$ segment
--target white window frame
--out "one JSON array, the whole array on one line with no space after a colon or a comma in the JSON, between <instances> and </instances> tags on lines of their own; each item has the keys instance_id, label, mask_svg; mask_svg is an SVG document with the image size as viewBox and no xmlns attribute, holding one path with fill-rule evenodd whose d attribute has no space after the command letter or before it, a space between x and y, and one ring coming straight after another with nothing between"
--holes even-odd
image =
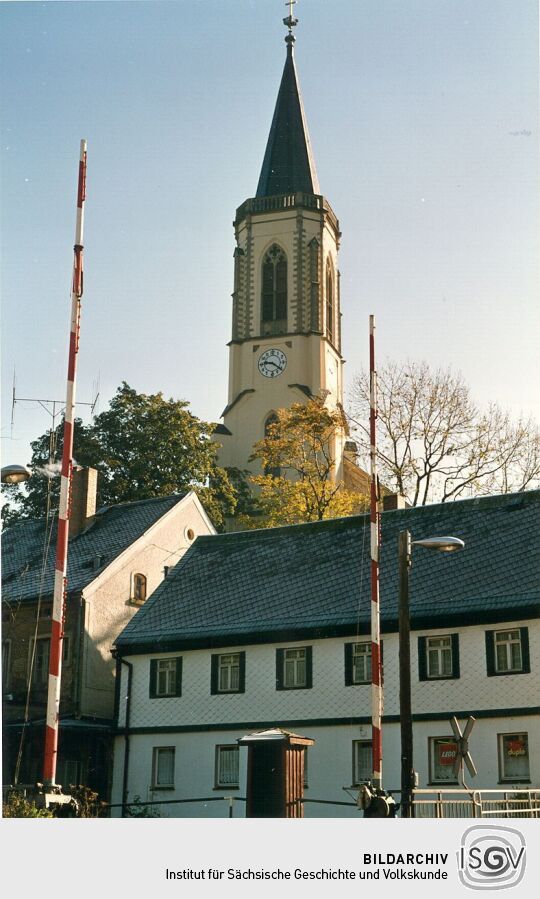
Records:
<instances>
[{"instance_id":1,"label":"white window frame","mask_svg":"<svg viewBox=\"0 0 540 899\"><path fill-rule=\"evenodd\" d=\"M359 786L372 778L372 739L360 739L352 741L352 786ZM367 772L365 777L359 777L359 752L360 748L369 750L369 763Z\"/></svg>"},{"instance_id":2,"label":"white window frame","mask_svg":"<svg viewBox=\"0 0 540 899\"><path fill-rule=\"evenodd\" d=\"M493 641L494 669L497 674L515 673L523 671L523 654L520 628L512 628L493 632ZM499 657L498 648L505 647L505 661L501 668L499 664ZM512 647L518 645L519 662L518 666L514 664ZM509 635L518 635L507 639L503 638Z\"/></svg>"},{"instance_id":3,"label":"white window frame","mask_svg":"<svg viewBox=\"0 0 540 899\"><path fill-rule=\"evenodd\" d=\"M371 683L372 675L371 666L372 668L372 646L371 641L364 641L353 644L351 663L352 668L351 675L353 685L362 684L367 684ZM362 659L364 669L365 677L358 679L357 673L356 659ZM362 647L362 652L358 652L358 647Z\"/></svg>"},{"instance_id":4,"label":"white window frame","mask_svg":"<svg viewBox=\"0 0 540 899\"><path fill-rule=\"evenodd\" d=\"M235 653L226 653L218 655L217 676L217 693L238 693L240 689L240 675L241 655L239 651ZM236 684L234 684L234 679L233 675L236 668ZM222 685L222 673L224 676L225 686ZM237 660L224 663L223 660Z\"/></svg>"},{"instance_id":5,"label":"white window frame","mask_svg":"<svg viewBox=\"0 0 540 899\"><path fill-rule=\"evenodd\" d=\"M499 783L530 783L530 764L529 741L528 732L512 732L508 733L500 733L497 735L499 768ZM505 769L505 756L504 747L505 739L512 738L517 739L525 737L527 745L527 751L526 755L528 772L525 774L518 775L512 774L506 774Z\"/></svg>"},{"instance_id":6,"label":"white window frame","mask_svg":"<svg viewBox=\"0 0 540 899\"><path fill-rule=\"evenodd\" d=\"M425 651L426 655L426 673L428 679L451 678L453 674L452 634L445 635L435 635L426 637ZM446 655L449 659L449 671L444 671L444 658ZM436 670L432 670L431 661L433 657L437 660ZM439 645L441 641L445 641L444 645Z\"/></svg>"},{"instance_id":7,"label":"white window frame","mask_svg":"<svg viewBox=\"0 0 540 899\"><path fill-rule=\"evenodd\" d=\"M454 735L438 736L428 737L429 774L429 784L439 784L454 785L458 782L453 772L453 763L448 765L448 769L450 776L448 779L437 776L436 769L436 758L435 754L436 748L436 743L441 742L457 745Z\"/></svg>"},{"instance_id":8,"label":"white window frame","mask_svg":"<svg viewBox=\"0 0 540 899\"><path fill-rule=\"evenodd\" d=\"M215 789L239 789L239 767L240 757L238 744L218 744L215 748ZM223 761L225 755L234 756L236 759L236 779L233 781L226 782L223 770Z\"/></svg>"},{"instance_id":9,"label":"white window frame","mask_svg":"<svg viewBox=\"0 0 540 899\"><path fill-rule=\"evenodd\" d=\"M175 787L175 767L176 759L175 746L159 746L157 747L153 747L152 762L152 790L173 790ZM159 770L159 760L161 755L166 752L172 754L172 780L167 782L161 783L158 782Z\"/></svg>"},{"instance_id":10,"label":"white window frame","mask_svg":"<svg viewBox=\"0 0 540 899\"><path fill-rule=\"evenodd\" d=\"M296 647L283 650L283 685L285 689L292 689L305 688L307 685L307 652L306 647ZM303 665L303 675L301 674L302 670Z\"/></svg>"},{"instance_id":11,"label":"white window frame","mask_svg":"<svg viewBox=\"0 0 540 899\"><path fill-rule=\"evenodd\" d=\"M177 688L178 668L178 657L169 657L171 658L157 659L156 671L155 696L160 697L175 696ZM160 675L165 674L165 689L160 691ZM171 679L173 683L171 687Z\"/></svg>"}]
</instances>

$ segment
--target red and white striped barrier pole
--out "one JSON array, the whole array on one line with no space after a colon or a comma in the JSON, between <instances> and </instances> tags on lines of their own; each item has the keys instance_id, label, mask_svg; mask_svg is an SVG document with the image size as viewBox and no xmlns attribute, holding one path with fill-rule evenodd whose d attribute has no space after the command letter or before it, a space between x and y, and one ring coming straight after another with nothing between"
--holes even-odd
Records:
<instances>
[{"instance_id":1,"label":"red and white striped barrier pole","mask_svg":"<svg viewBox=\"0 0 540 899\"><path fill-rule=\"evenodd\" d=\"M86 181L86 141L82 139L80 147L73 275L71 295L71 319L63 447L55 570L49 669L43 780L46 785L54 785L56 775L61 677L65 606L67 587L67 562L73 448L73 432L76 378L76 367L79 339L80 305L83 289L83 230Z\"/></svg>"},{"instance_id":2,"label":"red and white striped barrier pole","mask_svg":"<svg viewBox=\"0 0 540 899\"><path fill-rule=\"evenodd\" d=\"M382 689L380 643L379 574L380 524L378 493L376 442L377 386L375 366L375 329L374 316L370 315L369 321L370 325L370 448L371 478L370 515L371 579L371 644L372 692L372 781L375 788L382 788Z\"/></svg>"}]
</instances>

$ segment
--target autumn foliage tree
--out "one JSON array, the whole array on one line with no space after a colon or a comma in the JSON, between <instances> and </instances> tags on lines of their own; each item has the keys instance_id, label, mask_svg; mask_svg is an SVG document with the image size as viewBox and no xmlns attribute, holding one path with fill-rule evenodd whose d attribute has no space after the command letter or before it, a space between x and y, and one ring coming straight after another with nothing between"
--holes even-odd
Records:
<instances>
[{"instance_id":1,"label":"autumn foliage tree","mask_svg":"<svg viewBox=\"0 0 540 899\"><path fill-rule=\"evenodd\" d=\"M413 505L447 501L478 494L503 493L531 489L540 483L540 438L538 427L529 419L514 419L493 402L482 411L473 400L468 387L460 376L447 369L432 370L427 363L408 363L402 364L388 363L377 372L379 474L381 482L393 490L406 496ZM367 461L369 452L369 374L364 372L356 378L351 393L351 414L356 424L355 434L362 459Z\"/></svg>"},{"instance_id":2,"label":"autumn foliage tree","mask_svg":"<svg viewBox=\"0 0 540 899\"><path fill-rule=\"evenodd\" d=\"M321 398L312 398L308 402L293 404L290 408L276 410L274 421L268 425L266 437L255 445L251 460L258 460L265 474L249 478L256 488L256 505L260 518L244 519L244 523L251 527L272 526L320 520L352 514L365 506L365 498L345 489L343 483L335 479L334 445L337 432L343 429L342 413L328 409Z\"/></svg>"}]
</instances>

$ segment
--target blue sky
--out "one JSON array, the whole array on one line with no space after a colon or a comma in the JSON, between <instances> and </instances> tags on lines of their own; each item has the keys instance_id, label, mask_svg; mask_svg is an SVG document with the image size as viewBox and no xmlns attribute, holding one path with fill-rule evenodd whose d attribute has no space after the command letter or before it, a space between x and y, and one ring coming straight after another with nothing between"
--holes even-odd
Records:
<instances>
[{"instance_id":1,"label":"blue sky","mask_svg":"<svg viewBox=\"0 0 540 899\"><path fill-rule=\"evenodd\" d=\"M29 461L29 441L48 428L49 418L37 405L17 404L13 433L10 428L12 375L16 367L18 396L64 398L79 139L88 139L88 185L85 234L85 278L77 397L90 400L93 382L100 377L102 410L122 379L141 391L187 399L198 416L217 421L227 400L227 342L230 337L234 211L245 198L254 196L285 55L283 17L288 12L281 0L183 0L177 2L2 3L0 9L2 68L2 131L3 463ZM481 404L494 400L516 412L540 414L538 407L538 175L537 3L531 0L301 0L297 4L297 64L321 188L340 218L343 330L347 382L367 362L368 314L376 315L379 358L415 359L460 370Z\"/></svg>"}]
</instances>

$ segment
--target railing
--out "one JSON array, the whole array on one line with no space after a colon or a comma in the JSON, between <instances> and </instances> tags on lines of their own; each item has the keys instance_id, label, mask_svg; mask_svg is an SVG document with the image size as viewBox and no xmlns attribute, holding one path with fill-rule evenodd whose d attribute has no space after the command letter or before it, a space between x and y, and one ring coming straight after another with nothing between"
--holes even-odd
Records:
<instances>
[{"instance_id":1,"label":"railing","mask_svg":"<svg viewBox=\"0 0 540 899\"><path fill-rule=\"evenodd\" d=\"M337 230L338 220L330 205L323 196L301 192L292 193L267 197L257 197L248 199L236 210L236 222L241 221L248 213L263 213L299 207L321 211L327 211Z\"/></svg>"},{"instance_id":2,"label":"railing","mask_svg":"<svg viewBox=\"0 0 540 899\"><path fill-rule=\"evenodd\" d=\"M540 790L500 790L428 789L415 789L413 802L414 816L418 818L479 818L491 816L501 818L540 818Z\"/></svg>"}]
</instances>

